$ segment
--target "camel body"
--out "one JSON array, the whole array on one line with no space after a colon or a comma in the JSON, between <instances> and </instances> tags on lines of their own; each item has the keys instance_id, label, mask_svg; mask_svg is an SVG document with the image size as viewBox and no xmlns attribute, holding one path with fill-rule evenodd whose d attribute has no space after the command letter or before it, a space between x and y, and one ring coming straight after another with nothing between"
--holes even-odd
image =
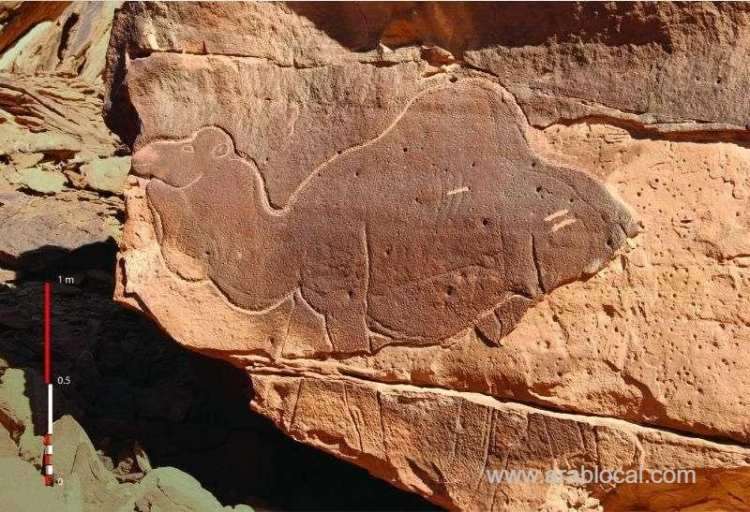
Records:
<instances>
[{"instance_id":1,"label":"camel body","mask_svg":"<svg viewBox=\"0 0 750 512\"><path fill-rule=\"evenodd\" d=\"M269 206L264 181L254 164L236 154L231 136L217 127L202 128L189 139L151 143L136 154L135 171L153 178L147 188L149 200L158 218L164 255L178 270L186 255L236 306L255 311L268 309L294 293L325 319L326 333L334 350L340 353L369 352L388 343L434 344L474 325L484 341L496 344L514 327L528 307L553 288L596 272L636 228L626 208L595 180L584 173L547 162L534 153L527 140L525 118L508 93L495 84L472 80L425 91L412 101L389 129L373 140L342 152L315 170L280 210Z\"/></svg>"}]
</instances>

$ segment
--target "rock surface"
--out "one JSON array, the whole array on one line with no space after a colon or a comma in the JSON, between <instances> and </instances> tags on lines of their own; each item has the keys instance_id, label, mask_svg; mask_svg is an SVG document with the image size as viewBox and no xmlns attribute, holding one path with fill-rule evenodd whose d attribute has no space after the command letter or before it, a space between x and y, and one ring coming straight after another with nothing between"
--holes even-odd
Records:
<instances>
[{"instance_id":1,"label":"rock surface","mask_svg":"<svg viewBox=\"0 0 750 512\"><path fill-rule=\"evenodd\" d=\"M0 20L0 181L0 270L5 273L14 272L16 277L31 273L39 275L74 253L93 250L119 239L121 229L122 189L100 171L91 172L103 162L129 160L128 156L114 156L125 149L105 125L102 118L102 73L116 3L21 2L5 3ZM101 186L102 177L111 197L105 197L82 190Z\"/></svg>"},{"instance_id":2,"label":"rock surface","mask_svg":"<svg viewBox=\"0 0 750 512\"><path fill-rule=\"evenodd\" d=\"M122 192L125 186L126 178L131 166L130 158L125 156L118 157L110 157L93 160L88 163L81 166L81 171L86 185L95 191L113 194L118 194Z\"/></svg>"},{"instance_id":3,"label":"rock surface","mask_svg":"<svg viewBox=\"0 0 750 512\"><path fill-rule=\"evenodd\" d=\"M147 198L155 216L167 266L188 279L209 281L234 304L255 313L293 299L291 318L276 328L302 338L317 338L335 354L372 352L392 343L427 347L474 327L484 341L496 346L515 326L529 306L559 286L595 273L637 228L629 212L596 181L582 173L538 159L528 145L523 115L506 91L476 79L428 89L412 100L384 134L332 159L305 179L281 209L270 208L263 179L249 161L236 154L230 135L217 128L203 128L187 140L152 143L138 150L132 167L138 175L154 178L147 187ZM299 332L301 326L313 325L321 315L325 323L323 332ZM473 142L479 145L470 155L464 150ZM284 349L294 352L301 348L289 343Z\"/></svg>"},{"instance_id":4,"label":"rock surface","mask_svg":"<svg viewBox=\"0 0 750 512\"><path fill-rule=\"evenodd\" d=\"M0 244L0 324L0 501L4 510L24 511L57 510L70 512L151 509L195 511L212 510L250 510L223 506L191 477L173 468L156 468L148 477L118 482L119 474L104 465L108 459L95 449L89 437L76 420L66 414L55 422L55 469L65 483L49 489L41 484L41 395L44 385L38 371L38 303L24 278L74 270L77 285L84 279L107 287L107 248L120 233L121 198L105 197L81 189L88 187L121 195L123 187L101 172L101 162L129 163L129 157L113 157L119 143L102 122L101 72L115 4L43 3L4 3L0 15ZM69 311L55 322L58 370L81 380L97 378L97 367L81 351L83 347L66 339L66 331L81 322L81 312ZM75 411L82 418L81 409L66 400L64 391L57 395L58 413ZM174 482L178 487L164 487L162 480ZM90 332L83 336L91 342L97 338ZM74 295L81 290L73 288L66 291ZM64 360L73 357L73 366ZM99 323L106 315L96 315ZM90 307L84 312L95 314Z\"/></svg>"},{"instance_id":5,"label":"rock surface","mask_svg":"<svg viewBox=\"0 0 750 512\"><path fill-rule=\"evenodd\" d=\"M13 2L4 2L9 8L3 16L0 37L0 70L21 74L53 73L76 76L89 83L100 83L110 36L112 19L115 9L121 5L121 1L103 1L99 2L19 2L14 7Z\"/></svg>"},{"instance_id":6,"label":"rock surface","mask_svg":"<svg viewBox=\"0 0 750 512\"><path fill-rule=\"evenodd\" d=\"M128 212L118 270L117 299L150 315L179 343L249 370L257 394L251 405L293 437L367 468L374 474L451 509L510 510L578 499L582 510L616 492L605 486L589 486L583 493L565 486L552 498L544 486L489 485L486 469L597 466L608 468L703 468L709 475L750 464L749 372L742 348L750 339L750 168L745 42L750 32L746 5L735 4L363 5L129 3L116 19L107 70L107 122L133 149L136 174L126 195ZM737 495L734 506L747 508L747 495ZM695 504L675 498L677 508Z\"/></svg>"},{"instance_id":7,"label":"rock surface","mask_svg":"<svg viewBox=\"0 0 750 512\"><path fill-rule=\"evenodd\" d=\"M365 471L291 440L247 408L248 384L243 372L179 348L146 319L115 304L111 299L116 247L124 215L122 197L125 175L131 166L128 151L102 122L101 73L115 3L1 2L0 7L0 205L0 506L1 510L93 512L249 510L250 504L267 510L320 509L358 509L366 505L388 509L429 510L427 502L370 477ZM40 455L46 403L41 369L41 279L53 280L53 372L70 378L70 384L56 387L55 428L56 475L64 479L64 487L46 488L41 485ZM228 460L243 461L244 472L226 471ZM329 479L342 484L336 493L328 490ZM73 285L59 285L60 276L73 277Z\"/></svg>"}]
</instances>

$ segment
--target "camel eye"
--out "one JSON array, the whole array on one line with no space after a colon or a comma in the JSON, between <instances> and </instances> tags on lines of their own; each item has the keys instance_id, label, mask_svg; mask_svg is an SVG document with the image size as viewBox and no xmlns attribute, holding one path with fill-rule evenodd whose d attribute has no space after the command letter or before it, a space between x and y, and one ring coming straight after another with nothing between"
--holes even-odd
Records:
<instances>
[{"instance_id":1,"label":"camel eye","mask_svg":"<svg viewBox=\"0 0 750 512\"><path fill-rule=\"evenodd\" d=\"M230 147L227 143L222 143L215 147L212 151L213 156L217 158L220 158L225 156L229 153L230 149Z\"/></svg>"},{"instance_id":2,"label":"camel eye","mask_svg":"<svg viewBox=\"0 0 750 512\"><path fill-rule=\"evenodd\" d=\"M182 146L182 151L188 153L194 153L194 148L192 145L188 144Z\"/></svg>"}]
</instances>

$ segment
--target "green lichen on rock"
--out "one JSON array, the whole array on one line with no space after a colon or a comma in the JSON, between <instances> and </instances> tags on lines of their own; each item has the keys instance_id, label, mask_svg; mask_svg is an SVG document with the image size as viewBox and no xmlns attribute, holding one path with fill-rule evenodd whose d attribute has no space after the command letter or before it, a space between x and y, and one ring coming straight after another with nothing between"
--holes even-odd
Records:
<instances>
[{"instance_id":1,"label":"green lichen on rock","mask_svg":"<svg viewBox=\"0 0 750 512\"><path fill-rule=\"evenodd\" d=\"M60 173L46 171L40 167L30 167L32 168L22 169L16 172L16 181L20 188L27 189L42 194L55 194L61 192L67 179Z\"/></svg>"},{"instance_id":2,"label":"green lichen on rock","mask_svg":"<svg viewBox=\"0 0 750 512\"><path fill-rule=\"evenodd\" d=\"M81 171L89 188L98 191L116 194L122 193L130 167L130 157L107 157L93 160L81 166Z\"/></svg>"}]
</instances>

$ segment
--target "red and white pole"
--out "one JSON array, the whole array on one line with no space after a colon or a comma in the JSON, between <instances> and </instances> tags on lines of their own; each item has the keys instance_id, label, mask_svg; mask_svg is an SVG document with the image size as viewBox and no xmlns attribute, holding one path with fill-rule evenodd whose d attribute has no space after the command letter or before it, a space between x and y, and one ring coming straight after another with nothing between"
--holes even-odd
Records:
<instances>
[{"instance_id":1,"label":"red and white pole","mask_svg":"<svg viewBox=\"0 0 750 512\"><path fill-rule=\"evenodd\" d=\"M47 432L43 439L44 450L42 460L44 486L54 486L53 453L53 443L52 439L53 431L53 390L51 362L51 283L45 281L44 286L44 358L44 378L47 388L48 401Z\"/></svg>"}]
</instances>

